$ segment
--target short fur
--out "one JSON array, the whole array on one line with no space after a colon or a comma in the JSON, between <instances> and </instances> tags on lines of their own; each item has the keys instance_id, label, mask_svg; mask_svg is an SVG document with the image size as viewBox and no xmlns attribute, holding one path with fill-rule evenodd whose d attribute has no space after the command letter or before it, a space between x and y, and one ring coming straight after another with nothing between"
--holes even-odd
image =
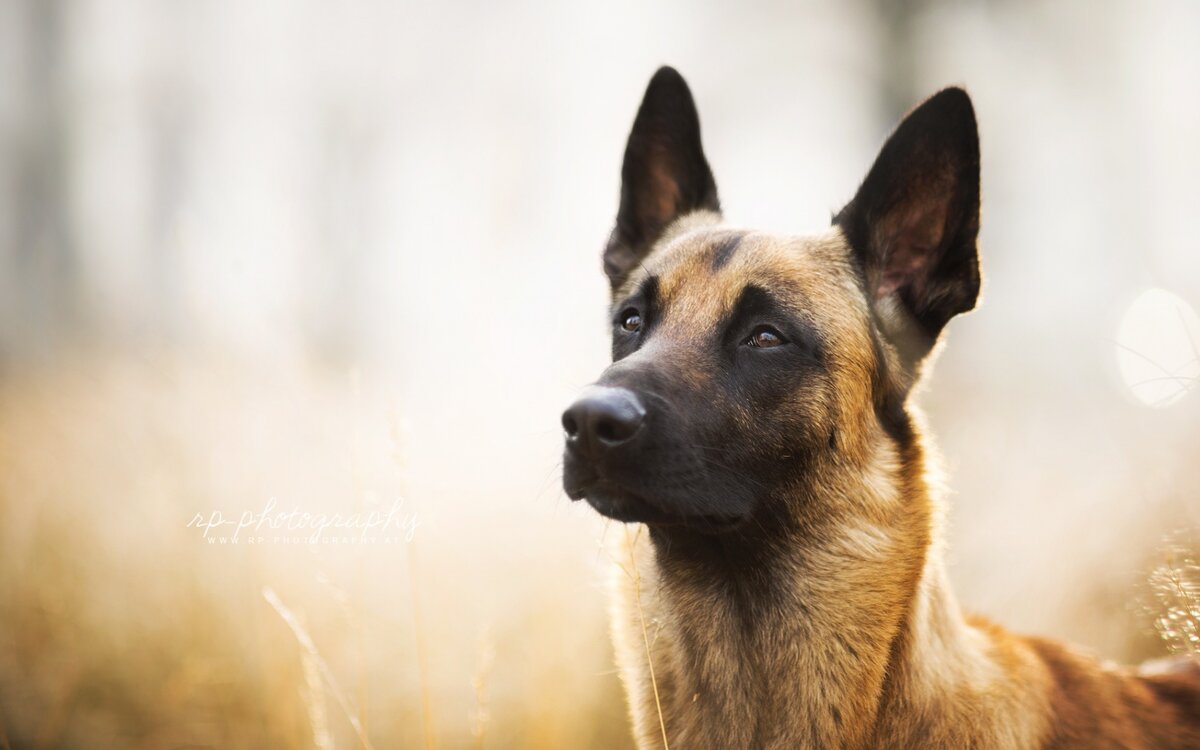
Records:
<instances>
[{"instance_id":1,"label":"short fur","mask_svg":"<svg viewBox=\"0 0 1200 750\"><path fill-rule=\"evenodd\" d=\"M720 216L716 187L703 154L692 97L679 73L664 67L650 84L626 151L620 214L604 258L613 291L614 361L592 393L568 410L564 482L570 495L619 520L645 522L628 533L615 578L614 639L639 747L693 748L1200 748L1200 664L1185 660L1143 671L1113 666L1054 641L1018 636L959 610L943 569L938 483L909 393L945 324L974 306L978 294L979 156L973 109L965 92L949 88L914 110L890 138L857 194L823 235L785 237L727 227ZM605 442L585 433L610 396L638 407L614 412L632 431Z\"/></svg>"}]
</instances>

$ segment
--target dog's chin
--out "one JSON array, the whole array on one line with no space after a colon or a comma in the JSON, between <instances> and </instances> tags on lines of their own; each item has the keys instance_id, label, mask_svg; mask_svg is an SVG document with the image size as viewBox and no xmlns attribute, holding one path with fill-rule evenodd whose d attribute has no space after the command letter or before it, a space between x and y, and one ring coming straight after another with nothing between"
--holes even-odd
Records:
<instances>
[{"instance_id":1,"label":"dog's chin","mask_svg":"<svg viewBox=\"0 0 1200 750\"><path fill-rule=\"evenodd\" d=\"M631 492L606 484L580 489L573 495L576 499L583 498L601 515L624 523L642 523L652 527L683 527L707 533L722 533L736 530L745 519L741 516L687 512L676 512L666 511L647 500Z\"/></svg>"},{"instance_id":2,"label":"dog's chin","mask_svg":"<svg viewBox=\"0 0 1200 750\"><path fill-rule=\"evenodd\" d=\"M600 514L614 520L630 523L648 522L663 515L643 500L631 494L610 488L605 489L591 489L584 492L584 496L589 504Z\"/></svg>"}]
</instances>

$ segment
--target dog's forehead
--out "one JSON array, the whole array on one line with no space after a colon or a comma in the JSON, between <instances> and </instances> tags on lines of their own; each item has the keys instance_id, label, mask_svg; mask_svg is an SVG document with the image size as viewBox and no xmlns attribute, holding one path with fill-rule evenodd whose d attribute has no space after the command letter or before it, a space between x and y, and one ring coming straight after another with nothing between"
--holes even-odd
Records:
<instances>
[{"instance_id":1,"label":"dog's forehead","mask_svg":"<svg viewBox=\"0 0 1200 750\"><path fill-rule=\"evenodd\" d=\"M843 315L860 306L862 294L849 260L848 248L838 231L812 236L788 236L717 226L693 230L664 241L648 257L626 287L630 291L636 289L648 278L655 278L657 301L669 317L694 326L718 319L731 311L747 286L755 286L770 292L777 302L795 314L810 318Z\"/></svg>"}]
</instances>

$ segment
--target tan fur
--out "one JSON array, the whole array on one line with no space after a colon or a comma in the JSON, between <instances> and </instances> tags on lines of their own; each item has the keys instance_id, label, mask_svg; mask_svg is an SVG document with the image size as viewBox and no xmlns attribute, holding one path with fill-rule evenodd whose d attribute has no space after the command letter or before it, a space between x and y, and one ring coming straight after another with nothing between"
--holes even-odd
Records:
<instances>
[{"instance_id":1,"label":"tan fur","mask_svg":"<svg viewBox=\"0 0 1200 750\"><path fill-rule=\"evenodd\" d=\"M836 456L813 465L809 494L795 500L803 521L794 542L778 552L782 580L771 612L748 626L728 592L664 570L644 529L624 535L615 556L613 621L615 645L639 748L663 746L659 712L671 748L1200 748L1200 667L1148 676L1107 666L1056 643L1012 635L987 621L963 616L948 585L942 560L940 499L921 437L904 450L884 434L872 410L872 376L879 364L869 335L871 315L881 329L904 327L883 304L876 313L869 310L839 229L808 239L749 234L728 266L713 272L704 255L722 229L716 214L704 212L676 222L622 287L631 290L647 273L656 275L670 310L652 347L670 347L719 318L747 282L762 283L795 303L797 315L817 316L830 336L835 388L824 408L837 427ZM885 343L881 355L894 361L904 355ZM688 377L704 378L703 363L695 364ZM650 664L657 680L658 703L651 685Z\"/></svg>"}]
</instances>

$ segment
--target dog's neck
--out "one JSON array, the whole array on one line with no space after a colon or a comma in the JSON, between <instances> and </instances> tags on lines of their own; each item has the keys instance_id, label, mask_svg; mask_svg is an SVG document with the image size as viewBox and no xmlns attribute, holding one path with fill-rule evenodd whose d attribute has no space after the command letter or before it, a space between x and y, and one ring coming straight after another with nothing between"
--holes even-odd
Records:
<instances>
[{"instance_id":1,"label":"dog's neck","mask_svg":"<svg viewBox=\"0 0 1200 750\"><path fill-rule=\"evenodd\" d=\"M707 537L669 530L651 531L653 545L642 545L636 571L625 570L642 598L617 613L629 634L644 625L658 690L657 702L647 669L623 663L641 742L648 747L662 744L658 705L671 747L874 747L927 728L909 727L916 703L928 702L932 716L951 685L935 684L949 674L972 674L981 655L948 587L935 538L936 521L918 444L857 470L856 478L825 476L825 491L838 494L837 504L806 497L808 507L823 511L770 533ZM626 642L620 652L647 654Z\"/></svg>"}]
</instances>

